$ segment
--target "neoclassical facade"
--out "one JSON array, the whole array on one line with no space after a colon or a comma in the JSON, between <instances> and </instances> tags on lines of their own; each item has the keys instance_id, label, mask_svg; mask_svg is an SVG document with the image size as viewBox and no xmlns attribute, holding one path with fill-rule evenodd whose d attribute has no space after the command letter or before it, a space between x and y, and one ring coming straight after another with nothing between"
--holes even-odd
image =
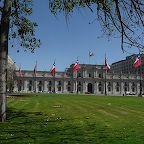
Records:
<instances>
[{"instance_id":1,"label":"neoclassical facade","mask_svg":"<svg viewBox=\"0 0 144 144\"><path fill-rule=\"evenodd\" d=\"M122 74L121 72L117 73L112 72L112 71L107 72L105 71L105 67L106 66L102 65L80 64L80 68L75 72L73 72L73 64L63 72L56 72L54 77L49 73L51 72L43 71L37 71L36 76L33 71L26 70L22 70L23 77L19 77L19 73L17 71L17 82L14 90L16 91L23 92L38 92L49 93L53 92L60 93L68 93L66 94L72 93L76 94L77 93L83 94L86 93L90 93L99 95L103 94L112 95L122 95L126 93L127 92L138 95L140 92L143 93L143 77L139 74Z\"/></svg>"}]
</instances>

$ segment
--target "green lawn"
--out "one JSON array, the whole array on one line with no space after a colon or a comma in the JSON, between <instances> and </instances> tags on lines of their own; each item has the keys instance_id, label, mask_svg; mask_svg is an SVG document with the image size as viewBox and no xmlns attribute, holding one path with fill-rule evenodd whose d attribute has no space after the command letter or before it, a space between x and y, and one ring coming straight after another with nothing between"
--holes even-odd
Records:
<instances>
[{"instance_id":1,"label":"green lawn","mask_svg":"<svg viewBox=\"0 0 144 144\"><path fill-rule=\"evenodd\" d=\"M0 144L90 144L144 144L144 98L140 97L131 97L109 96L80 95L55 95L49 94L41 95L35 96L12 98L7 98L7 122L0 122Z\"/></svg>"}]
</instances>

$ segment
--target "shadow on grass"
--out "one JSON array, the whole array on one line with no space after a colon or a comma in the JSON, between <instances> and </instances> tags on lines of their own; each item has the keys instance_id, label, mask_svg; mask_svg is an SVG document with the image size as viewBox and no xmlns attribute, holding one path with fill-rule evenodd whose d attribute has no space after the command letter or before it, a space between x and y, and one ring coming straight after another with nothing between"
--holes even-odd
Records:
<instances>
[{"instance_id":1,"label":"shadow on grass","mask_svg":"<svg viewBox=\"0 0 144 144\"><path fill-rule=\"evenodd\" d=\"M1 130L0 135L0 143L4 144L7 143L12 143L16 144L23 143L21 144L30 143L36 143L37 140L44 141L47 137L48 136L47 133L49 133L45 126L45 120L41 112L31 112L17 111L17 110L12 108L8 108L7 111L7 121L3 123L0 123Z\"/></svg>"},{"instance_id":2,"label":"shadow on grass","mask_svg":"<svg viewBox=\"0 0 144 144\"><path fill-rule=\"evenodd\" d=\"M114 130L109 128L104 125L101 125L84 117L82 118L75 119L74 117L64 118L65 119L55 118L49 117L40 112L25 112L24 110L18 111L17 109L9 108L7 110L7 121L3 123L0 123L1 130L0 131L0 144L72 144L70 143L89 144L87 143L95 144L93 143L99 144L103 143L104 144L109 144L114 143L112 144L123 143L140 144L144 141L140 139L142 138L134 139L128 135L126 135L122 134L122 132L118 130Z\"/></svg>"},{"instance_id":3,"label":"shadow on grass","mask_svg":"<svg viewBox=\"0 0 144 144\"><path fill-rule=\"evenodd\" d=\"M85 143L85 139L82 139L82 135L84 135L84 132L82 128L73 124L74 123L69 123L69 119L62 120L64 119L54 118L56 119L47 118L49 117L44 115L40 112L32 112L18 111L17 109L9 108L7 110L7 121L3 123L0 123L1 130L0 135L0 143L5 144L12 144L10 143L17 144L40 144L49 143L53 144L66 143L75 143L80 141L84 143Z\"/></svg>"}]
</instances>

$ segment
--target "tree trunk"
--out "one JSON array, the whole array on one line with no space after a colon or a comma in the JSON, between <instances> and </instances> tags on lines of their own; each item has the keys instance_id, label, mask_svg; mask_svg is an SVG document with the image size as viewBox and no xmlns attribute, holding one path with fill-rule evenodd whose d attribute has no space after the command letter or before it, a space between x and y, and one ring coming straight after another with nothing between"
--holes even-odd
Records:
<instances>
[{"instance_id":1,"label":"tree trunk","mask_svg":"<svg viewBox=\"0 0 144 144\"><path fill-rule=\"evenodd\" d=\"M8 42L9 30L10 16L11 12L12 0L4 0L3 12L2 13L0 29L0 121L5 121L6 119L6 91L7 91L6 87L7 83L6 84L7 76L7 67L8 51Z\"/></svg>"}]
</instances>

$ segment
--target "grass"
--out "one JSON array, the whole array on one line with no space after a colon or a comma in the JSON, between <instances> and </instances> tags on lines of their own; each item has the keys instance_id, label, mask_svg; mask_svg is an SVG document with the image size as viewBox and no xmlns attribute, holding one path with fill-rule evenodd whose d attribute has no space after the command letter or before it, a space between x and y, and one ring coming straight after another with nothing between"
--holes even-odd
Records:
<instances>
[{"instance_id":1,"label":"grass","mask_svg":"<svg viewBox=\"0 0 144 144\"><path fill-rule=\"evenodd\" d=\"M7 121L0 123L0 143L3 144L90 144L144 144L144 98L138 97L131 97L109 96L80 95L51 95L41 94L37 96L22 97L16 98L7 98Z\"/></svg>"}]
</instances>

